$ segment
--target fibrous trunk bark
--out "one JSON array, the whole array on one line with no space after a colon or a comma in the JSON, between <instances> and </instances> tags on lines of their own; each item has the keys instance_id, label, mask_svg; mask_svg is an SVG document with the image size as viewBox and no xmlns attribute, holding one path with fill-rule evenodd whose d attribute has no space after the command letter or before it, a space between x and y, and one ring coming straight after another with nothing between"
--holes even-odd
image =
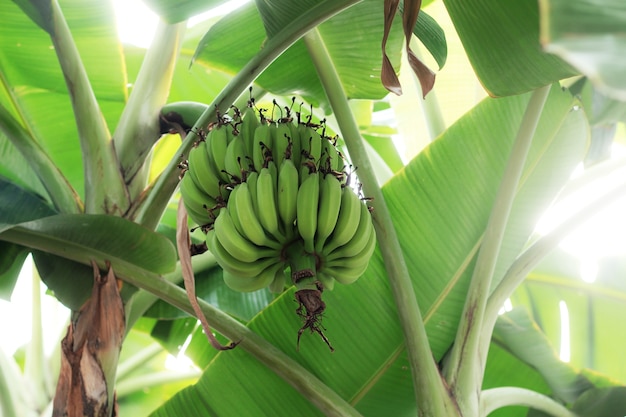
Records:
<instances>
[{"instance_id":1,"label":"fibrous trunk bark","mask_svg":"<svg viewBox=\"0 0 626 417\"><path fill-rule=\"evenodd\" d=\"M67 334L62 343L61 369L53 405L53 417L78 417L86 416L109 417L118 415L114 391L115 374L125 330L124 308L116 278L112 269L107 262L108 272L102 277L96 263L92 262L94 270L94 283L91 297L82 307L68 328Z\"/></svg>"}]
</instances>

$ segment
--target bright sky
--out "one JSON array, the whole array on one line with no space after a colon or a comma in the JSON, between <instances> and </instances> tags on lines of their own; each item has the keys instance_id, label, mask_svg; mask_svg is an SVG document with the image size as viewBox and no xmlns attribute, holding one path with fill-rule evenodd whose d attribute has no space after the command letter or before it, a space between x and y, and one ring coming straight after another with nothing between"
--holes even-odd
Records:
<instances>
[{"instance_id":1,"label":"bright sky","mask_svg":"<svg viewBox=\"0 0 626 417\"><path fill-rule=\"evenodd\" d=\"M140 0L112 0L117 15L118 29L121 38L123 42L145 47L149 46L158 22L158 16L153 12ZM239 7L252 0L230 0L222 5L212 9L210 12L192 17L187 24L191 26L202 20L207 18L208 14L212 16L219 16ZM138 16L140 16L141 25L138 24Z\"/></svg>"},{"instance_id":2,"label":"bright sky","mask_svg":"<svg viewBox=\"0 0 626 417\"><path fill-rule=\"evenodd\" d=\"M33 288L33 271L30 255L24 265L11 298L11 303L0 299L0 333L2 337L0 341L0 347L6 354L13 354L16 349L28 342L31 338L31 326L33 314L32 310ZM39 289L42 304L41 308L44 313L42 319L42 327L45 350L49 354L65 332L69 316L69 310L62 305L53 297L45 294L45 286L42 282Z\"/></svg>"},{"instance_id":3,"label":"bright sky","mask_svg":"<svg viewBox=\"0 0 626 417\"><path fill-rule=\"evenodd\" d=\"M116 11L119 35L123 41L134 44L138 46L147 47L150 43L155 31L158 21L158 16L153 12L140 0L111 0Z\"/></svg>"}]
</instances>

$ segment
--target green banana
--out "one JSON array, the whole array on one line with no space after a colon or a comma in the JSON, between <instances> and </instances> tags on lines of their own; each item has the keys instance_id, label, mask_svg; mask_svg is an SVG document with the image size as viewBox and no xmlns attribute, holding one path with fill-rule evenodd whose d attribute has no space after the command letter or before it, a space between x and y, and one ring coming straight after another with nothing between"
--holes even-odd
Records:
<instances>
[{"instance_id":1,"label":"green banana","mask_svg":"<svg viewBox=\"0 0 626 417\"><path fill-rule=\"evenodd\" d=\"M194 126L196 122L209 107L207 104L189 101L180 101L166 104L161 108L160 127L160 133L168 133L172 124L178 124L185 130L189 130Z\"/></svg>"},{"instance_id":2,"label":"green banana","mask_svg":"<svg viewBox=\"0 0 626 417\"><path fill-rule=\"evenodd\" d=\"M348 256L335 259L329 261L322 266L322 270L326 273L333 276L342 284L348 284L353 282L363 274L367 268L369 261L376 246L376 235L372 226L367 240L361 251ZM367 218L367 221L371 223L371 219Z\"/></svg>"},{"instance_id":3,"label":"green banana","mask_svg":"<svg viewBox=\"0 0 626 417\"><path fill-rule=\"evenodd\" d=\"M291 152L290 144L293 140L291 136L291 130L289 126L290 122L283 122L273 126L274 136L273 134L274 141L273 152L273 156L276 166L279 167L285 158L287 151Z\"/></svg>"},{"instance_id":4,"label":"green banana","mask_svg":"<svg viewBox=\"0 0 626 417\"><path fill-rule=\"evenodd\" d=\"M270 292L275 293L281 293L284 291L287 280L285 269L286 265L282 264L282 267L277 270L274 279L269 286Z\"/></svg>"},{"instance_id":5,"label":"green banana","mask_svg":"<svg viewBox=\"0 0 626 417\"><path fill-rule=\"evenodd\" d=\"M307 125L300 125L299 128L301 144L302 154L309 159L317 164L321 156L322 148L322 139L319 133L314 128ZM303 160L304 163L304 157Z\"/></svg>"},{"instance_id":6,"label":"green banana","mask_svg":"<svg viewBox=\"0 0 626 417\"><path fill-rule=\"evenodd\" d=\"M242 119L240 127L239 125L240 134L244 139L246 153L250 156L252 155L253 147L254 133L256 129L260 124L259 120L256 114L256 111L252 102L249 102L247 107L242 114Z\"/></svg>"},{"instance_id":7,"label":"green banana","mask_svg":"<svg viewBox=\"0 0 626 417\"><path fill-rule=\"evenodd\" d=\"M336 137L332 138L333 148L337 155L337 158L336 163L333 169L338 172L344 172L346 167L345 164L345 159L342 153L340 152L339 147L339 139L337 135Z\"/></svg>"},{"instance_id":8,"label":"green banana","mask_svg":"<svg viewBox=\"0 0 626 417\"><path fill-rule=\"evenodd\" d=\"M325 290L333 290L335 282L335 278L326 274L322 271L317 271L317 278L322 284Z\"/></svg>"},{"instance_id":9,"label":"green banana","mask_svg":"<svg viewBox=\"0 0 626 417\"><path fill-rule=\"evenodd\" d=\"M345 285L351 284L360 278L367 269L368 265L367 259L361 263L357 269L341 266L337 266L329 267L325 268L325 274L331 276L338 282Z\"/></svg>"},{"instance_id":10,"label":"green banana","mask_svg":"<svg viewBox=\"0 0 626 417\"><path fill-rule=\"evenodd\" d=\"M234 274L224 269L223 278L227 286L236 291L243 292L250 292L259 290L271 285L275 280L278 271L282 271L284 265L280 262L276 262L268 266L255 276L243 277L237 274Z\"/></svg>"},{"instance_id":11,"label":"green banana","mask_svg":"<svg viewBox=\"0 0 626 417\"><path fill-rule=\"evenodd\" d=\"M342 257L331 260L324 263L322 269L325 267L329 268L338 267L344 267L352 269L357 269L361 267L362 263L368 263L369 258L375 246L376 241L374 236L371 233L367 235L368 239L365 241L365 245L363 245L362 250L349 257Z\"/></svg>"},{"instance_id":12,"label":"green banana","mask_svg":"<svg viewBox=\"0 0 626 417\"><path fill-rule=\"evenodd\" d=\"M223 127L226 128L227 140L228 144L230 144L234 138L238 135L238 130L237 132L236 127L233 126L233 122L227 121L224 118L225 122L223 123Z\"/></svg>"},{"instance_id":13,"label":"green banana","mask_svg":"<svg viewBox=\"0 0 626 417\"><path fill-rule=\"evenodd\" d=\"M246 174L245 181L248 185L249 190L252 200L253 207L255 212L258 212L258 207L259 207L257 199L257 186L258 178L259 174L255 171L251 171Z\"/></svg>"},{"instance_id":14,"label":"green banana","mask_svg":"<svg viewBox=\"0 0 626 417\"><path fill-rule=\"evenodd\" d=\"M213 235L207 235L207 246L216 259L218 263L224 270L229 272L229 273L242 278L248 278L255 277L262 273L263 269L280 261L277 257L266 257L250 262L244 262L232 256L230 252L220 243L216 233L211 234Z\"/></svg>"},{"instance_id":15,"label":"green banana","mask_svg":"<svg viewBox=\"0 0 626 417\"><path fill-rule=\"evenodd\" d=\"M266 165L269 171L273 178L277 181L278 174L278 170L276 165L273 160L269 160Z\"/></svg>"},{"instance_id":16,"label":"green banana","mask_svg":"<svg viewBox=\"0 0 626 417\"><path fill-rule=\"evenodd\" d=\"M217 124L211 125L205 140L198 143L189 153L187 174L181 180L180 189L191 220L206 226L203 230L207 235L207 244L224 271L224 280L229 287L238 291L254 291L268 286L272 292L282 292L288 280L287 270L293 272L291 278L298 290L331 290L337 281L344 284L353 282L364 272L376 245L376 235L368 208L348 184L350 173L345 173L344 158L335 146L336 138L325 137L325 130L307 120L294 125L288 108L287 116L271 123L255 108L252 100L242 114L236 109L232 120L220 116Z\"/></svg>"},{"instance_id":17,"label":"green banana","mask_svg":"<svg viewBox=\"0 0 626 417\"><path fill-rule=\"evenodd\" d=\"M195 223L201 226L213 223L213 219L210 214L209 209L213 208L216 204L215 200L210 197L200 190L193 180L192 175L184 175L180 183L180 189L185 206L190 217Z\"/></svg>"},{"instance_id":18,"label":"green banana","mask_svg":"<svg viewBox=\"0 0 626 417\"><path fill-rule=\"evenodd\" d=\"M214 223L214 229L216 233L216 240L230 253L232 257L243 262L253 262L261 258L275 255L278 251L265 247L260 247L254 244L241 234L237 230L228 210L221 210Z\"/></svg>"},{"instance_id":19,"label":"green banana","mask_svg":"<svg viewBox=\"0 0 626 417\"><path fill-rule=\"evenodd\" d=\"M297 214L298 175L298 171L291 159L285 159L281 164L278 174L278 183L277 198L278 212L287 236L289 236L293 233L293 229Z\"/></svg>"},{"instance_id":20,"label":"green banana","mask_svg":"<svg viewBox=\"0 0 626 417\"><path fill-rule=\"evenodd\" d=\"M237 204L236 194L238 193L240 187L235 187L231 192L227 203L226 208L229 212L230 217L238 232L243 236L245 236L243 229L245 227L241 223L237 214L236 208Z\"/></svg>"},{"instance_id":21,"label":"green banana","mask_svg":"<svg viewBox=\"0 0 626 417\"><path fill-rule=\"evenodd\" d=\"M323 254L329 254L335 249L348 243L356 232L360 222L362 201L350 187L347 186L342 188L341 202L340 209L336 224L333 232L325 244L322 250Z\"/></svg>"},{"instance_id":22,"label":"green banana","mask_svg":"<svg viewBox=\"0 0 626 417\"><path fill-rule=\"evenodd\" d=\"M256 212L263 227L267 232L276 238L279 242L284 243L286 239L284 235L279 231L278 213L276 201L276 180L269 168L263 168L258 176L256 192L258 205Z\"/></svg>"},{"instance_id":23,"label":"green banana","mask_svg":"<svg viewBox=\"0 0 626 417\"><path fill-rule=\"evenodd\" d=\"M342 186L339 180L334 176L330 174L323 174L320 180L319 193L319 205L317 217L317 226L315 240L315 251L321 252L326 240L334 230L339 214L341 203Z\"/></svg>"},{"instance_id":24,"label":"green banana","mask_svg":"<svg viewBox=\"0 0 626 417\"><path fill-rule=\"evenodd\" d=\"M361 211L358 228L348 243L330 252L326 257L326 262L331 262L336 259L345 258L350 258L355 256L363 250L371 239L373 234L375 240L375 232L370 214L365 204L361 204Z\"/></svg>"},{"instance_id":25,"label":"green banana","mask_svg":"<svg viewBox=\"0 0 626 417\"><path fill-rule=\"evenodd\" d=\"M207 147L206 141L198 141L190 151L188 160L189 170L196 181L196 185L210 196L215 197L219 195L220 188L219 179L215 174L208 159L206 147Z\"/></svg>"},{"instance_id":26,"label":"green banana","mask_svg":"<svg viewBox=\"0 0 626 417\"><path fill-rule=\"evenodd\" d=\"M318 132L311 127L306 126L300 129L300 133L302 152L301 162L299 171L300 175L300 182L302 183L307 177L310 172L317 171L320 167L320 163L322 147L322 139Z\"/></svg>"},{"instance_id":27,"label":"green banana","mask_svg":"<svg viewBox=\"0 0 626 417\"><path fill-rule=\"evenodd\" d=\"M326 137L322 138L323 147L321 160L320 165L321 169L328 172L332 171L336 171L340 172L344 169L338 170L336 169L339 164L339 154L336 148L332 142L332 138Z\"/></svg>"},{"instance_id":28,"label":"green banana","mask_svg":"<svg viewBox=\"0 0 626 417\"><path fill-rule=\"evenodd\" d=\"M297 125L291 122L285 124L289 127L291 140L291 158L293 161L295 166L300 166L301 160L301 154L302 148L299 129Z\"/></svg>"},{"instance_id":29,"label":"green banana","mask_svg":"<svg viewBox=\"0 0 626 417\"><path fill-rule=\"evenodd\" d=\"M217 124L213 126L213 127L209 132L206 139L208 146L207 150L216 174L220 179L226 183L230 183L231 179L225 172L225 165L226 153L228 146L228 134L229 126Z\"/></svg>"},{"instance_id":30,"label":"green banana","mask_svg":"<svg viewBox=\"0 0 626 417\"><path fill-rule=\"evenodd\" d=\"M244 182L236 186L237 191L235 196L230 200L236 202L236 213L243 230L243 234L248 240L257 245L262 247L266 246L276 249L280 249L280 244L267 236L263 227L253 207L252 200L247 183ZM263 209L259 200L259 210ZM257 179L257 187L259 186Z\"/></svg>"},{"instance_id":31,"label":"green banana","mask_svg":"<svg viewBox=\"0 0 626 417\"><path fill-rule=\"evenodd\" d=\"M315 161L319 163L321 156L323 144L323 140L319 133L314 128L309 128L310 132L309 149L308 151L311 158Z\"/></svg>"},{"instance_id":32,"label":"green banana","mask_svg":"<svg viewBox=\"0 0 626 417\"><path fill-rule=\"evenodd\" d=\"M297 212L297 225L299 233L304 241L304 247L307 252L313 253L315 248L314 243L315 234L317 227L317 216L319 197L319 174L315 172L310 174L301 184L297 194L297 202L296 206Z\"/></svg>"},{"instance_id":33,"label":"green banana","mask_svg":"<svg viewBox=\"0 0 626 417\"><path fill-rule=\"evenodd\" d=\"M262 124L255 130L253 142L252 155L254 166L257 172L267 165L267 161L272 158L271 152L273 145L272 130L268 124Z\"/></svg>"},{"instance_id":34,"label":"green banana","mask_svg":"<svg viewBox=\"0 0 626 417\"><path fill-rule=\"evenodd\" d=\"M243 136L241 134L234 137L228 145L225 156L225 170L232 178L240 180L249 169L249 161L246 154L244 140Z\"/></svg>"}]
</instances>

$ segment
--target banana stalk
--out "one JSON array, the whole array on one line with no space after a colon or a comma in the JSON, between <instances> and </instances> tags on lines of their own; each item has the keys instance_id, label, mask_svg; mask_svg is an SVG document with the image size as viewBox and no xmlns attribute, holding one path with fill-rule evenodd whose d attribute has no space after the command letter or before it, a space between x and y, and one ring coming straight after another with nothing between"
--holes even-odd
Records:
<instances>
[{"instance_id":1,"label":"banana stalk","mask_svg":"<svg viewBox=\"0 0 626 417\"><path fill-rule=\"evenodd\" d=\"M323 284L317 278L317 268L318 258L314 255L306 251L304 246L301 241L298 241L287 248L287 255L291 269L291 277L294 284L298 289L294 295L299 304L296 312L303 319L304 323L298 332L297 345L297 349L299 349L300 338L303 332L308 329L312 332L318 333L331 350L334 351L334 349L322 331L321 321L322 315L325 310L326 306L322 299L322 295L324 288Z\"/></svg>"}]
</instances>

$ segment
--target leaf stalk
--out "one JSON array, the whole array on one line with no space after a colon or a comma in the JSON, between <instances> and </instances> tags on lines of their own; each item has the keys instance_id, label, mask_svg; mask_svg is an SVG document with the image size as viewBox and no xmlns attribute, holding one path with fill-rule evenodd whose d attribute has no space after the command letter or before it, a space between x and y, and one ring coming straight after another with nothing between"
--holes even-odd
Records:
<instances>
[{"instance_id":1,"label":"leaf stalk","mask_svg":"<svg viewBox=\"0 0 626 417\"><path fill-rule=\"evenodd\" d=\"M125 212L129 204L126 187L121 174L117 157L109 131L97 101L75 43L61 9L57 1L51 1L51 14L52 28L49 32L64 76L73 108L83 157L85 180L85 209L87 213L109 214Z\"/></svg>"},{"instance_id":2,"label":"leaf stalk","mask_svg":"<svg viewBox=\"0 0 626 417\"><path fill-rule=\"evenodd\" d=\"M314 29L305 35L304 42L316 68L340 129L353 163L359 167L358 176L368 197L372 197L373 217L378 240L385 264L404 334L406 347L411 368L417 405L422 416L450 416L459 415L457 407L442 379L432 355L425 327L395 229L381 189L378 183L357 124L350 109L341 81L318 30Z\"/></svg>"},{"instance_id":3,"label":"leaf stalk","mask_svg":"<svg viewBox=\"0 0 626 417\"><path fill-rule=\"evenodd\" d=\"M500 387L486 390L481 393L480 408L480 412L479 416L486 417L492 412L500 408L513 405L530 407L544 412L555 417L578 417L578 415L569 410L551 398L532 390L516 387Z\"/></svg>"},{"instance_id":4,"label":"leaf stalk","mask_svg":"<svg viewBox=\"0 0 626 417\"><path fill-rule=\"evenodd\" d=\"M119 156L121 169L133 199L137 193L145 187L147 170L142 168L155 142L160 138L159 127L159 111L166 101L168 96L173 76L178 53L183 35L186 29L186 22L171 25L160 21L153 41L146 53L129 98L114 134L115 147Z\"/></svg>"},{"instance_id":5,"label":"leaf stalk","mask_svg":"<svg viewBox=\"0 0 626 417\"><path fill-rule=\"evenodd\" d=\"M479 404L479 395L483 377L484 364L479 362L483 356L479 350L488 296L506 226L533 137L550 90L549 85L534 91L529 101L501 181L478 255L454 344L444 367L446 379L459 403L464 415L477 415Z\"/></svg>"},{"instance_id":6,"label":"leaf stalk","mask_svg":"<svg viewBox=\"0 0 626 417\"><path fill-rule=\"evenodd\" d=\"M65 213L78 213L83 211L83 205L80 198L67 179L36 140L9 112L4 106L0 104L0 129L24 157L39 179L48 193L50 199L58 211Z\"/></svg>"}]
</instances>

